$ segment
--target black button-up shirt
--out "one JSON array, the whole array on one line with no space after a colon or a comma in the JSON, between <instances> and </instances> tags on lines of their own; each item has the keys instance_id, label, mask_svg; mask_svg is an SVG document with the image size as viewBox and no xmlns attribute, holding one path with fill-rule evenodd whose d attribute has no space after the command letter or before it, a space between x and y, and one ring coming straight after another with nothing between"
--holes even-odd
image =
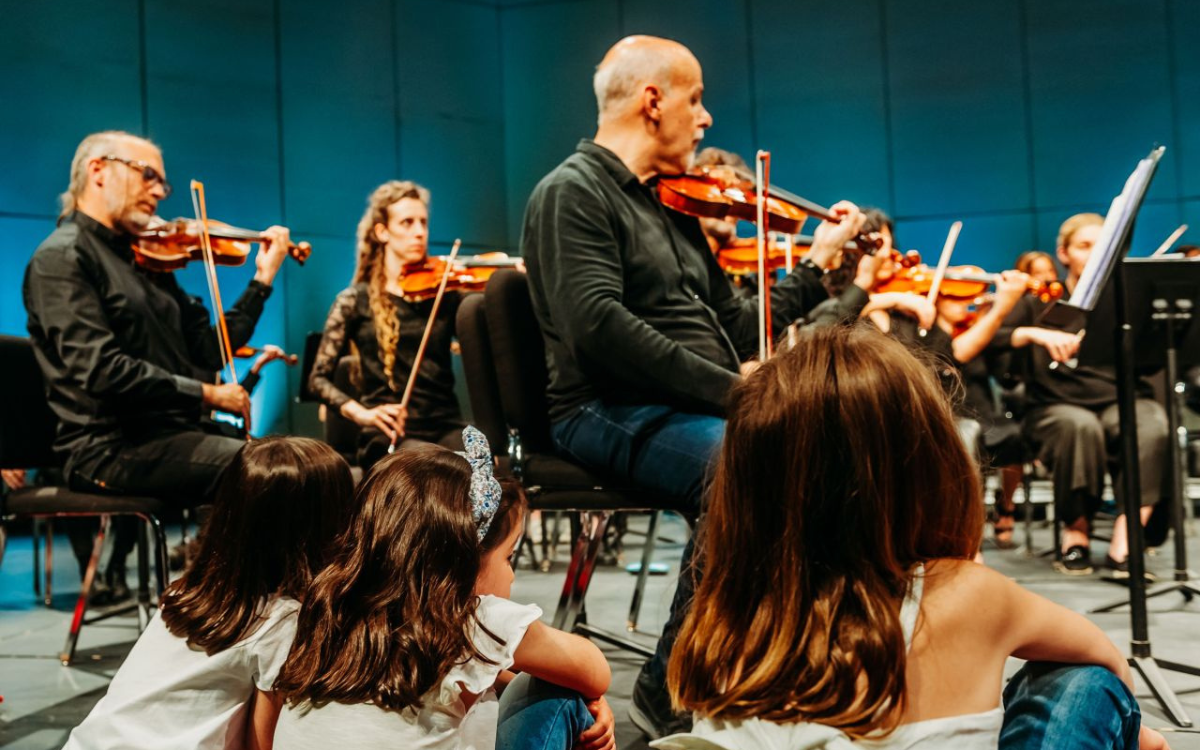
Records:
<instances>
[{"instance_id":1,"label":"black button-up shirt","mask_svg":"<svg viewBox=\"0 0 1200 750\"><path fill-rule=\"evenodd\" d=\"M50 405L60 421L54 448L67 462L67 469L90 473L90 467L127 437L142 437L162 430L197 429L202 407L202 381L211 382L222 364L217 336L202 301L183 292L172 274L150 272L134 265L130 237L106 227L78 211L66 219L37 249L25 273L23 293L35 354L44 375ZM248 341L272 288L254 281L225 316L234 349Z\"/></svg>"},{"instance_id":2,"label":"black button-up shirt","mask_svg":"<svg viewBox=\"0 0 1200 750\"><path fill-rule=\"evenodd\" d=\"M722 415L728 391L737 382L739 363L758 351L757 300L738 295L715 261L696 219L665 208L656 197L653 182L643 185L615 154L585 138L575 152L537 185L526 208L521 247L529 272L534 307L547 347L551 420L562 420L591 400L635 404L663 404L690 411ZM770 300L775 334L829 297L815 273L801 267L773 287ZM860 309L867 295L853 286L848 294Z\"/></svg>"}]
</instances>

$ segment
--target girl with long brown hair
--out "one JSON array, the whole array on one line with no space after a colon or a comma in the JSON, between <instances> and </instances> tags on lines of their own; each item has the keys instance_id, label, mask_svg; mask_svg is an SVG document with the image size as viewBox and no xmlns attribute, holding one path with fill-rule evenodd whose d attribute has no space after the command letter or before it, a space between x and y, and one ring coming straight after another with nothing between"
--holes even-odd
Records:
<instances>
[{"instance_id":1,"label":"girl with long brown hair","mask_svg":"<svg viewBox=\"0 0 1200 750\"><path fill-rule=\"evenodd\" d=\"M359 507L338 544L340 552L313 582L299 616L295 644L275 686L286 703L274 736L279 748L349 749L387 747L456 748L524 747L567 748L578 742L595 750L612 748L612 716L602 698L611 678L608 665L598 648L588 640L543 626L539 607L508 601L513 578L512 561L523 528L524 498L516 484L503 489L492 473L492 457L482 434L470 427L464 431L465 455L432 445L415 446L380 460L358 488ZM507 705L502 716L495 692L502 687ZM525 673L514 683L512 669Z\"/></svg>"},{"instance_id":2,"label":"girl with long brown hair","mask_svg":"<svg viewBox=\"0 0 1200 750\"><path fill-rule=\"evenodd\" d=\"M1139 713L1131 692L1129 667L1108 638L1084 617L1032 594L994 571L970 561L980 543L983 521L977 469L958 435L950 405L932 370L897 342L865 326L801 328L796 346L767 362L735 389L701 541L704 576L671 657L668 682L674 703L697 716L694 734L655 742L658 748L849 748L984 747L1137 748ZM1006 690L1004 712L1000 707L1004 665L1009 656L1062 664L1028 664ZM1162 747L1161 735L1142 729L1143 747Z\"/></svg>"},{"instance_id":3,"label":"girl with long brown hair","mask_svg":"<svg viewBox=\"0 0 1200 750\"><path fill-rule=\"evenodd\" d=\"M241 747L251 710L257 724L269 727L277 710L266 697L290 648L300 599L317 571L325 564L330 542L349 519L354 484L348 464L326 444L311 439L276 437L247 443L236 455L220 481L210 519L202 535L197 556L185 574L166 590L159 608L99 702L65 745L73 750L96 748L210 748Z\"/></svg>"},{"instance_id":4,"label":"girl with long brown hair","mask_svg":"<svg viewBox=\"0 0 1200 750\"><path fill-rule=\"evenodd\" d=\"M451 351L460 294L452 289L444 294L406 411L400 403L434 300L412 301L403 296L400 284L406 268L425 261L428 250L429 191L414 182L392 180L377 187L369 197L357 231L357 262L351 286L339 293L330 310L310 378L310 387L324 403L361 427L356 463L366 469L388 452L388 446L430 442L461 450L462 417L455 390ZM356 399L333 384L333 376L340 358L352 352L358 356Z\"/></svg>"}]
</instances>

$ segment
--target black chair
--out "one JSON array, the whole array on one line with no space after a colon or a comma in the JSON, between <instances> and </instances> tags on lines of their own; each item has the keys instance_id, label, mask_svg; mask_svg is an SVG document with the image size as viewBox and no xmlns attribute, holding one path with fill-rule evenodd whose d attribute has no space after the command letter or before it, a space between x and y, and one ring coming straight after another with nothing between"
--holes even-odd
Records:
<instances>
[{"instance_id":1,"label":"black chair","mask_svg":"<svg viewBox=\"0 0 1200 750\"><path fill-rule=\"evenodd\" d=\"M632 487L557 456L551 438L546 392L549 380L542 336L533 311L526 275L503 269L489 279L483 302L487 335L493 357L496 387L475 387L471 394L491 392L500 398L500 410L508 429L508 455L512 472L524 485L532 508L548 511L571 511L580 513L582 530L576 541L553 624L558 628L578 632L640 654L652 656L650 648L581 621L580 615L604 534L613 513L623 511L651 512L666 510L684 513L688 510L683 500ZM642 578L635 596L634 607L640 606ZM463 340L464 352L477 342ZM643 558L643 572L648 568L649 560Z\"/></svg>"},{"instance_id":2,"label":"black chair","mask_svg":"<svg viewBox=\"0 0 1200 750\"><path fill-rule=\"evenodd\" d=\"M74 658L78 637L82 626L137 609L139 630L144 628L153 612L149 588L149 556L145 531L140 531L137 539L138 575L137 603L127 607L113 608L92 617L87 616L88 600L111 516L134 516L141 519L155 536L156 593L161 596L166 584L167 548L164 529L159 519L163 511L162 501L151 498L76 492L63 487L27 487L0 497L0 527L17 519L46 519L60 517L100 517L101 529L95 540L60 661L68 667ZM43 378L28 339L0 335L0 394L0 468L19 469L54 467L59 462L51 449L57 419L49 408L43 388Z\"/></svg>"}]
</instances>

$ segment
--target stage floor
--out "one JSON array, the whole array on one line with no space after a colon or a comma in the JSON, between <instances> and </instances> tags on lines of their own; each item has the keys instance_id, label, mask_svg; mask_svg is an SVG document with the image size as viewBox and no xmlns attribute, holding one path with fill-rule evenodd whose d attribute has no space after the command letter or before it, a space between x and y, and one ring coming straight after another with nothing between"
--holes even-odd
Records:
<instances>
[{"instance_id":1,"label":"stage floor","mask_svg":"<svg viewBox=\"0 0 1200 750\"><path fill-rule=\"evenodd\" d=\"M52 609L43 608L33 595L31 541L27 535L11 539L0 570L0 747L10 750L49 750L61 748L71 728L78 724L100 697L137 635L133 618L117 618L85 628L80 639L77 666L62 668L55 657L64 640L79 580L65 537L60 539L54 549L56 592ZM1100 577L1068 578L1053 572L1047 559L1027 557L1022 550L1003 551L985 550L988 563L1038 593L1081 612L1122 597L1127 590ZM1150 633L1155 656L1200 667L1200 600L1185 605L1180 595L1172 594L1150 600ZM670 566L670 574L649 579L636 638L651 646L668 609L686 528L677 518L666 516L658 534L672 541L659 543L654 559ZM635 578L620 567L598 568L588 600L588 617L593 624L623 632ZM604 646L615 674L609 698L617 719L618 746L630 750L647 747L625 713L641 658ZM558 601L568 550L563 544L551 573L534 572L523 564L514 587L513 600L540 604L549 620ZM1200 678L1168 674L1168 679L1194 720L1200 726ZM1089 615L1122 649L1128 651L1129 619L1127 607L1110 614ZM1174 728L1143 683L1137 689L1146 722L1158 729ZM1166 735L1175 750L1200 749L1200 732L1174 731ZM1147 562L1163 581L1170 577L1172 548L1169 544ZM628 535L625 561L640 560L641 536ZM1188 543L1193 569L1200 567L1200 541L1193 534ZM1035 528L1035 547L1049 545L1050 529ZM1098 542L1092 549L1097 562L1102 559L1104 544ZM630 520L631 529L645 529L644 517ZM1020 665L1013 659L1009 674Z\"/></svg>"}]
</instances>

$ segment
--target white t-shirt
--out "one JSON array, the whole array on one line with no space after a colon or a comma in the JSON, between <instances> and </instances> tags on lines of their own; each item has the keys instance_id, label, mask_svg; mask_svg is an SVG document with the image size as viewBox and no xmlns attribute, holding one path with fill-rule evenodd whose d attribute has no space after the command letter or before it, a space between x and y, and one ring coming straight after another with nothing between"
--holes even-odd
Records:
<instances>
[{"instance_id":1,"label":"white t-shirt","mask_svg":"<svg viewBox=\"0 0 1200 750\"><path fill-rule=\"evenodd\" d=\"M275 598L264 608L262 624L248 637L225 651L209 656L169 632L156 612L110 685L107 693L70 736L63 750L140 749L167 750L241 748L247 723L247 705L256 688L269 691L292 645L299 602L288 598Z\"/></svg>"},{"instance_id":2,"label":"white t-shirt","mask_svg":"<svg viewBox=\"0 0 1200 750\"><path fill-rule=\"evenodd\" d=\"M473 660L453 668L436 689L423 697L424 708L394 711L367 704L328 703L318 708L306 704L297 708L285 706L277 724L274 740L274 750L348 750L386 748L457 750L492 750L495 746L499 704L493 687L501 671L512 666L515 652L530 625L542 616L542 610L534 605L523 605L493 596L482 596L476 610L479 622L504 642L499 643L476 628L472 639L478 651L496 664L488 664ZM462 698L464 692L479 696L468 708Z\"/></svg>"}]
</instances>

